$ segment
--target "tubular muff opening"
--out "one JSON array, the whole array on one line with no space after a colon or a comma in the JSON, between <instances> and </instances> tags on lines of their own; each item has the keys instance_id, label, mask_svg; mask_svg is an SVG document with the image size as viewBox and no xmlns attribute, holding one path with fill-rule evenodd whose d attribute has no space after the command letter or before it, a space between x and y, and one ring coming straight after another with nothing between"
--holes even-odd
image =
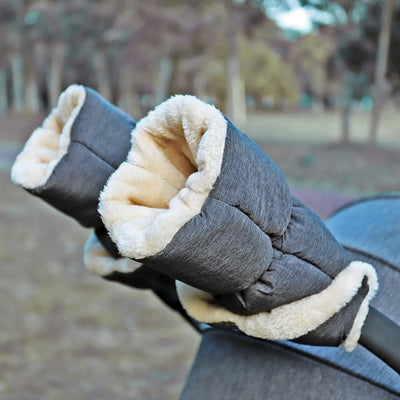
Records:
<instances>
[{"instance_id":1,"label":"tubular muff opening","mask_svg":"<svg viewBox=\"0 0 400 400\"><path fill-rule=\"evenodd\" d=\"M71 128L85 101L86 92L83 86L77 85L71 85L60 95L57 106L55 107L44 121L41 127L37 128L26 143L23 150L18 156L12 168L11 174L11 178L13 182L27 189L34 189L41 186L46 182L60 160L67 152L70 142Z\"/></svg>"},{"instance_id":2,"label":"tubular muff opening","mask_svg":"<svg viewBox=\"0 0 400 400\"><path fill-rule=\"evenodd\" d=\"M132 134L132 147L127 159L110 178L100 198L99 211L108 230L123 256L139 259L151 256L158 253L167 245L182 226L200 211L220 172L223 155L226 132L226 121L220 111L192 96L175 96L158 107L138 123Z\"/></svg>"}]
</instances>

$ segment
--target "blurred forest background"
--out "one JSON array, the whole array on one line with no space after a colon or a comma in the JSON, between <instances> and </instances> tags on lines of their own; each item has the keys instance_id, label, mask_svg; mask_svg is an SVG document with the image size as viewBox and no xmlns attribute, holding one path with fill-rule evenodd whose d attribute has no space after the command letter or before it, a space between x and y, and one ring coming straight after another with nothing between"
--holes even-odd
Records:
<instances>
[{"instance_id":1,"label":"blurred forest background","mask_svg":"<svg viewBox=\"0 0 400 400\"><path fill-rule=\"evenodd\" d=\"M399 106L400 74L400 3L394 0L359 0L355 1L301 0L266 1L254 0L189 1L171 0L128 1L124 0L72 0L66 1L44 0L0 0L0 113L35 113L55 105L60 92L71 83L77 82L93 87L106 98L137 118L171 95L177 93L189 93L216 104L236 123L247 122L249 112L289 112L305 110L340 111L341 121L337 139L347 143L350 137L349 118L352 110L372 112L369 128L369 144L375 144L380 110L385 102L395 109ZM307 14L310 26L301 32L290 26L281 27L279 21L286 13L300 11Z\"/></svg>"},{"instance_id":2,"label":"blurred forest background","mask_svg":"<svg viewBox=\"0 0 400 400\"><path fill-rule=\"evenodd\" d=\"M75 222L12 184L9 177L11 165L27 139L56 103L60 93L73 82L90 86L137 119L171 95L190 93L217 106L240 128L258 143L282 169L294 195L325 219L335 208L362 196L400 190L400 1L394 0L111 0L0 0L0 247L0 321L0 399L5 400L42 400L177 399L201 338L180 317L165 307L148 291L135 290L91 276L82 266L82 247L89 233Z\"/></svg>"}]
</instances>

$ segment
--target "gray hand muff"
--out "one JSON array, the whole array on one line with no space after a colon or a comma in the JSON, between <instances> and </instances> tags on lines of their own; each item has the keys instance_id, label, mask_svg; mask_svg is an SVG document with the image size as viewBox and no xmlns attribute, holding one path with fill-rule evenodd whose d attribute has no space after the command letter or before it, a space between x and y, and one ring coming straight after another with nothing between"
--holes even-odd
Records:
<instances>
[{"instance_id":1,"label":"gray hand muff","mask_svg":"<svg viewBox=\"0 0 400 400\"><path fill-rule=\"evenodd\" d=\"M369 264L352 260L326 229L318 217L291 196L281 171L257 145L239 131L215 108L191 96L176 96L163 103L138 123L132 134L132 147L125 162L113 173L101 195L99 209L104 223L122 255L150 265L159 271L181 282L176 285L180 299L188 314L202 322L213 324L229 323L248 335L266 339L294 339L313 344L337 345L341 343L348 350L353 349L357 343L370 301L377 288L376 272Z\"/></svg>"},{"instance_id":2,"label":"gray hand muff","mask_svg":"<svg viewBox=\"0 0 400 400\"><path fill-rule=\"evenodd\" d=\"M11 180L32 194L39 197L60 211L70 216L86 227L95 228L95 233L91 234L85 246L84 263L91 272L106 279L117 281L130 286L155 288L166 287L175 289L173 280L130 260L120 258L117 249L107 234L97 210L99 195L109 177L125 159L131 146L130 134L136 123L131 117L124 113L91 89L80 85L71 85L60 95L57 106L50 113L41 126L34 131L12 167Z\"/></svg>"},{"instance_id":3,"label":"gray hand muff","mask_svg":"<svg viewBox=\"0 0 400 400\"><path fill-rule=\"evenodd\" d=\"M135 121L103 98L93 90L79 85L72 85L60 95L58 103L40 127L34 131L12 167L11 176L12 181L64 213L74 218L82 225L88 227L103 226L97 210L98 196L108 178L125 158L130 147L130 132L135 126Z\"/></svg>"}]
</instances>

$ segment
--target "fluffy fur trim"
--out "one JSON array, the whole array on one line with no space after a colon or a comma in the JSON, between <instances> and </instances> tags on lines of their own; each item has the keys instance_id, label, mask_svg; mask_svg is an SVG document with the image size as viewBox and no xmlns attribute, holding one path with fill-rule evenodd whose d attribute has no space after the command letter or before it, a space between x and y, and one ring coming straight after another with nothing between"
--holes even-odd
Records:
<instances>
[{"instance_id":1,"label":"fluffy fur trim","mask_svg":"<svg viewBox=\"0 0 400 400\"><path fill-rule=\"evenodd\" d=\"M130 259L126 258L122 258L116 259L110 256L109 254L101 244L94 232L92 232L86 242L84 248L84 253L83 258L85 267L94 275L102 276L106 276L116 271L118 272L127 273L134 271L141 266L141 264Z\"/></svg>"},{"instance_id":2,"label":"fluffy fur trim","mask_svg":"<svg viewBox=\"0 0 400 400\"><path fill-rule=\"evenodd\" d=\"M373 267L367 263L354 261L336 277L328 287L321 292L291 303L274 308L270 311L247 316L235 314L217 304L211 294L192 287L181 282L177 282L177 292L183 306L190 316L202 322L209 324L221 322L233 322L243 333L254 337L271 340L289 340L297 338L315 329L343 308L356 294L365 276L368 278L369 291L359 310L350 333L342 345L347 351L352 351L355 347L360 336L363 323L368 312L368 306L378 287L377 275Z\"/></svg>"},{"instance_id":3,"label":"fluffy fur trim","mask_svg":"<svg viewBox=\"0 0 400 400\"><path fill-rule=\"evenodd\" d=\"M33 189L41 186L46 182L60 160L67 152L70 141L70 135L72 126L84 103L86 96L86 92L84 87L79 85L71 85L60 95L57 106L55 107L44 121L41 127L37 128L32 134L14 163L11 172L11 180L15 183L27 189Z\"/></svg>"},{"instance_id":4,"label":"fluffy fur trim","mask_svg":"<svg viewBox=\"0 0 400 400\"><path fill-rule=\"evenodd\" d=\"M104 223L122 255L132 258L140 259L154 255L163 250L182 226L200 212L221 170L227 127L226 121L220 111L192 96L178 95L161 104L138 123L132 134L132 148L126 159L110 178L100 197L99 211Z\"/></svg>"}]
</instances>

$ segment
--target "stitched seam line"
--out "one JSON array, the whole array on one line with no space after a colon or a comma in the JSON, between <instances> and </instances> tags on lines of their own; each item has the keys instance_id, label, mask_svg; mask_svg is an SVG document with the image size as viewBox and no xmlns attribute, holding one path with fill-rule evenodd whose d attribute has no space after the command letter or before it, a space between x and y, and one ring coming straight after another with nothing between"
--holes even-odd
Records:
<instances>
[{"instance_id":1,"label":"stitched seam line","mask_svg":"<svg viewBox=\"0 0 400 400\"><path fill-rule=\"evenodd\" d=\"M80 145L84 147L88 150L98 158L115 170L116 169L119 167L113 165L96 152L83 142L75 139L70 141L72 142L70 143L75 143Z\"/></svg>"}]
</instances>

